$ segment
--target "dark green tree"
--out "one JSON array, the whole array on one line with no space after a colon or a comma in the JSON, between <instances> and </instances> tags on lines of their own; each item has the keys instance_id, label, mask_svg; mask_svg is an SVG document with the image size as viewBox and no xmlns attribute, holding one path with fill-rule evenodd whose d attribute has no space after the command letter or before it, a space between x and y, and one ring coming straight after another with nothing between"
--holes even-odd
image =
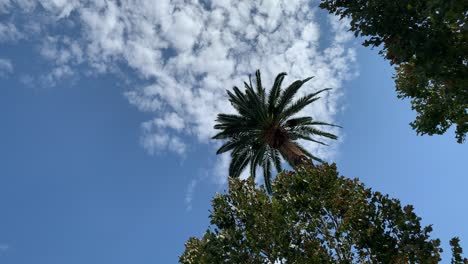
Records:
<instances>
[{"instance_id":1,"label":"dark green tree","mask_svg":"<svg viewBox=\"0 0 468 264\"><path fill-rule=\"evenodd\" d=\"M456 127L455 135L458 142L462 143L465 139L468 127L468 2L464 0L405 0L397 1L377 0L373 1L365 0L322 0L320 7L343 18L350 18L351 31L357 36L365 37L364 46L384 46L380 53L394 65L396 69L395 79L398 98L410 98L413 110L417 111L417 117L411 124L418 134L425 135L442 134L453 125Z\"/></svg>"},{"instance_id":2,"label":"dark green tree","mask_svg":"<svg viewBox=\"0 0 468 264\"><path fill-rule=\"evenodd\" d=\"M463 250L459 244L460 240L458 237L455 237L450 240L450 245L452 250L452 254L453 256L451 260L451 264L468 264L468 259L462 257Z\"/></svg>"},{"instance_id":3,"label":"dark green tree","mask_svg":"<svg viewBox=\"0 0 468 264\"><path fill-rule=\"evenodd\" d=\"M293 167L309 162L309 158L321 162L322 160L305 150L296 140L301 139L310 141L325 145L323 142L311 136L318 136L333 139L338 138L330 133L317 129L316 126L336 126L331 124L314 120L310 117L294 117L298 112L313 102L319 99L317 95L330 89L324 89L307 95L293 101L294 96L303 85L313 77L302 80L297 80L283 90L281 86L286 73L280 73L275 80L271 89L268 93L262 84L260 71L256 70L255 89L250 78L249 83L245 82L245 90L234 87L232 92L228 90L229 101L238 113L237 115L227 114L219 114L216 120L215 129L222 130L212 138L226 141L218 150L217 155L231 150L231 161L229 169L229 176L236 178L249 164L251 176L255 178L255 171L258 165L263 168L266 189L271 192L271 171L274 166L278 172L282 171L281 156Z\"/></svg>"},{"instance_id":4,"label":"dark green tree","mask_svg":"<svg viewBox=\"0 0 468 264\"><path fill-rule=\"evenodd\" d=\"M240 263L366 263L420 263L427 264L440 262L440 240L430 238L431 226L421 227L420 217L413 212L413 207L409 205L402 207L399 201L367 188L356 179L350 179L339 176L335 165L324 164L313 167L309 165L297 167L296 172L281 172L272 183L274 196L267 195L263 187L257 188L253 179L243 180L231 178L229 182L229 193L217 194L212 203L213 207L210 217L211 226L200 239L191 237L185 245L185 250L179 260L183 264ZM457 239L454 254L455 263L461 263L461 251Z\"/></svg>"}]
</instances>

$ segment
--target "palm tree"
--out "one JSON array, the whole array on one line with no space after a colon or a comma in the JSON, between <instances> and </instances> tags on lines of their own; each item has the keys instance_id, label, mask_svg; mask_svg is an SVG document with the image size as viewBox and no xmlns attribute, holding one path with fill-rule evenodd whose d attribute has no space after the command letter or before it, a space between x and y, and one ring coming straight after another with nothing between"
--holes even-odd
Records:
<instances>
[{"instance_id":1,"label":"palm tree","mask_svg":"<svg viewBox=\"0 0 468 264\"><path fill-rule=\"evenodd\" d=\"M261 83L260 71L256 70L256 89L254 90L250 76L249 83L244 82L246 91L242 92L238 87L233 87L233 92L227 91L230 102L239 114L219 114L216 120L215 129L222 130L213 139L227 140L218 150L217 155L231 150L231 159L229 170L229 177L238 177L250 163L251 177L255 177L255 172L258 165L263 168L265 185L268 192L271 193L271 170L274 165L278 172L282 171L281 156L294 168L314 160L322 162L322 160L305 150L296 140L301 139L311 141L319 144L326 145L325 143L311 137L316 135L332 139L338 139L335 135L320 130L314 127L319 125L336 126L331 124L314 120L310 117L293 117L306 106L319 99L317 95L330 89L323 89L314 93L304 96L293 102L293 98L304 83L308 82L312 77L301 80L297 80L282 91L281 84L287 73L281 73L277 75L271 90L267 93Z\"/></svg>"}]
</instances>

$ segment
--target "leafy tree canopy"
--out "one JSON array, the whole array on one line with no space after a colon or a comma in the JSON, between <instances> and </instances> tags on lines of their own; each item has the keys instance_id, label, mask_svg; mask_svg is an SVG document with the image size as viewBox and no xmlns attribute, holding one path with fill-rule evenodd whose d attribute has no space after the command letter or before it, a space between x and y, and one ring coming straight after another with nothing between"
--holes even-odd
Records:
<instances>
[{"instance_id":1,"label":"leafy tree canopy","mask_svg":"<svg viewBox=\"0 0 468 264\"><path fill-rule=\"evenodd\" d=\"M229 193L217 195L213 200L213 210L210 215L211 225L201 239L191 238L187 241L185 251L180 258L180 262L185 264L222 263L386 263L436 263L440 261L440 241L429 237L432 228L421 226L420 219L413 211L412 206L402 207L399 201L367 188L357 180L349 179L339 176L335 165L322 164L321 166L302 166L295 172L281 172L271 184L275 195L269 196L262 186L259 190L252 179L246 180L230 179ZM453 253L452 263L463 263L461 256L462 251L458 244L458 238L451 241Z\"/></svg>"},{"instance_id":2,"label":"leafy tree canopy","mask_svg":"<svg viewBox=\"0 0 468 264\"><path fill-rule=\"evenodd\" d=\"M351 18L351 29L356 35L366 37L363 46L384 46L380 53L387 59L396 66L395 80L398 97L411 99L412 107L417 113L417 117L411 124L418 134L443 134L452 124L456 126L456 138L459 143L464 142L468 128L468 2L464 0L405 0L399 1L377 0L373 1L363 0L322 0L320 7L343 18Z\"/></svg>"}]
</instances>

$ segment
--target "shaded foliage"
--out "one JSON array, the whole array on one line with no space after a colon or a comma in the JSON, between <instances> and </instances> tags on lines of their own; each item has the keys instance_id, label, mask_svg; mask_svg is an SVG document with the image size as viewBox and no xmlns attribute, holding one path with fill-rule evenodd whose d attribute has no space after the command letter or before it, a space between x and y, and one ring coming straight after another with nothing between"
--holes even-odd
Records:
<instances>
[{"instance_id":1,"label":"shaded foliage","mask_svg":"<svg viewBox=\"0 0 468 264\"><path fill-rule=\"evenodd\" d=\"M452 251L452 255L451 264L468 264L468 259L462 257L463 250L459 244L460 240L458 237L455 237L450 240L450 244Z\"/></svg>"},{"instance_id":2,"label":"shaded foliage","mask_svg":"<svg viewBox=\"0 0 468 264\"><path fill-rule=\"evenodd\" d=\"M224 144L218 149L217 154L231 151L231 160L229 168L229 176L236 178L250 165L250 175L255 178L257 165L263 168L265 185L268 191L271 192L271 171L274 167L278 172L282 171L281 156L293 167L309 161L309 158L321 162L322 160L305 150L297 141L298 139L311 141L319 144L326 145L320 138L337 139L335 135L319 129L316 126L334 126L336 125L314 120L311 116L300 117L294 116L307 106L319 99L318 95L330 89L323 89L293 100L300 88L313 77L302 80L296 80L286 88L282 89L282 83L287 73L278 74L271 89L267 92L262 83L260 71L256 70L255 85L250 78L249 83L244 82L245 90L241 91L238 87L234 87L232 91L227 91L230 102L238 114L218 114L214 128L221 131L212 138L224 140Z\"/></svg>"},{"instance_id":3,"label":"shaded foliage","mask_svg":"<svg viewBox=\"0 0 468 264\"><path fill-rule=\"evenodd\" d=\"M283 172L276 177L272 186L275 195L269 196L262 187L258 189L252 179L246 180L230 179L229 193L219 194L212 200L211 225L201 239L191 237L186 244L185 252L180 256L180 262L185 264L222 263L381 263L439 263L441 250L439 239L430 239L431 226L421 227L420 219L409 205L402 207L399 201L367 188L356 179L349 179L339 176L335 165L323 164L317 167L302 166L295 172ZM461 252L457 247L456 251L459 257Z\"/></svg>"},{"instance_id":4,"label":"shaded foliage","mask_svg":"<svg viewBox=\"0 0 468 264\"><path fill-rule=\"evenodd\" d=\"M396 89L399 98L410 98L413 110L417 111L417 117L411 124L418 134L443 134L452 124L456 126L456 138L459 143L464 142L468 128L468 2L464 0L411 0L397 1L377 0L373 1L363 0L322 0L320 7L343 18L351 18L351 29L356 35L365 37L364 46L384 46L380 53L397 67L395 77Z\"/></svg>"}]
</instances>

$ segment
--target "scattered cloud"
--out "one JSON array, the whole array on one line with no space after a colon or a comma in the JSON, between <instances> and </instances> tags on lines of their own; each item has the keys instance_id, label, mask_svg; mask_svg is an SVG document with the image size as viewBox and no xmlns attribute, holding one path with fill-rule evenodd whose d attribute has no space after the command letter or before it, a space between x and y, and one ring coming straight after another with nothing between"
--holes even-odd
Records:
<instances>
[{"instance_id":1,"label":"scattered cloud","mask_svg":"<svg viewBox=\"0 0 468 264\"><path fill-rule=\"evenodd\" d=\"M12 73L13 71L13 66L10 60L6 59L4 59L0 58L0 78L2 77L6 77Z\"/></svg>"},{"instance_id":2,"label":"scattered cloud","mask_svg":"<svg viewBox=\"0 0 468 264\"><path fill-rule=\"evenodd\" d=\"M302 113L319 120L333 122L342 96L342 82L356 75L355 65L356 53L347 44L352 37L347 30L346 23L326 14L318 8L318 1L300 0L296 1L276 0L250 1L201 1L161 0L156 3L150 0L92 1L68 1L44 0L36 4L26 0L12 0L0 4L0 10L21 6L24 14L46 13L49 19L44 19L34 32L44 37L40 49L41 56L51 62L52 67L45 78L52 85L63 79L79 74L76 69L84 65L94 74L114 72L116 68L123 67L133 70L128 73L147 84L129 88L125 95L129 102L140 110L154 114L152 119L142 124L141 144L150 153L169 151L182 155L186 154L188 147L187 138L193 138L202 143L209 143L214 132L213 127L216 114L220 112L233 112L233 108L227 103L225 91L235 85L240 85L257 69L261 70L264 83L269 89L277 73L285 71L289 74L284 84L310 76L316 76L301 90L303 94L327 87L334 89ZM225 182L229 157L225 155L220 157L213 170L219 177L218 182ZM326 159L334 156L337 148L324 148L311 144L306 144L311 151ZM58 24L63 25L71 30L57 30Z\"/></svg>"},{"instance_id":3,"label":"scattered cloud","mask_svg":"<svg viewBox=\"0 0 468 264\"><path fill-rule=\"evenodd\" d=\"M23 34L18 30L14 24L10 23L0 23L0 43L5 42L17 41L23 37ZM2 7L2 4L0 4L0 11Z\"/></svg>"},{"instance_id":4,"label":"scattered cloud","mask_svg":"<svg viewBox=\"0 0 468 264\"><path fill-rule=\"evenodd\" d=\"M177 131L181 131L185 126L185 122L183 118L181 118L177 113L171 112L173 113L166 113L164 116L156 118L150 121L143 123L143 127L147 130L152 130L154 126L155 127L160 128L169 128Z\"/></svg>"},{"instance_id":5,"label":"scattered cloud","mask_svg":"<svg viewBox=\"0 0 468 264\"><path fill-rule=\"evenodd\" d=\"M198 183L198 180L194 179L188 184L185 198L186 209L187 211L191 211L192 209L192 202L195 189Z\"/></svg>"},{"instance_id":6,"label":"scattered cloud","mask_svg":"<svg viewBox=\"0 0 468 264\"><path fill-rule=\"evenodd\" d=\"M23 84L28 87L34 87L35 80L33 76L28 74L23 74L19 77L19 81Z\"/></svg>"},{"instance_id":7,"label":"scattered cloud","mask_svg":"<svg viewBox=\"0 0 468 264\"><path fill-rule=\"evenodd\" d=\"M166 133L155 133L151 131L147 131L146 129L143 129L143 134L141 139L141 143L143 147L147 150L149 154L154 155L152 154L159 153L169 151L176 153L180 155L184 155L186 151L186 144L182 141L180 137L171 135Z\"/></svg>"},{"instance_id":8,"label":"scattered cloud","mask_svg":"<svg viewBox=\"0 0 468 264\"><path fill-rule=\"evenodd\" d=\"M72 39L68 36L52 36L48 35L43 38L39 51L43 58L50 62L51 68L47 73L40 77L42 83L47 86L54 86L59 82L65 79L69 80L77 76L77 72L73 69L85 61L83 51L78 41Z\"/></svg>"},{"instance_id":9,"label":"scattered cloud","mask_svg":"<svg viewBox=\"0 0 468 264\"><path fill-rule=\"evenodd\" d=\"M227 174L229 166L230 160L230 156L228 155L218 155L217 158L216 156L217 160L213 169L213 173L211 174L215 175L214 179L217 184L221 185L225 185L227 182Z\"/></svg>"},{"instance_id":10,"label":"scattered cloud","mask_svg":"<svg viewBox=\"0 0 468 264\"><path fill-rule=\"evenodd\" d=\"M0 253L3 252L8 251L10 248L11 247L7 244L0 244Z\"/></svg>"}]
</instances>

